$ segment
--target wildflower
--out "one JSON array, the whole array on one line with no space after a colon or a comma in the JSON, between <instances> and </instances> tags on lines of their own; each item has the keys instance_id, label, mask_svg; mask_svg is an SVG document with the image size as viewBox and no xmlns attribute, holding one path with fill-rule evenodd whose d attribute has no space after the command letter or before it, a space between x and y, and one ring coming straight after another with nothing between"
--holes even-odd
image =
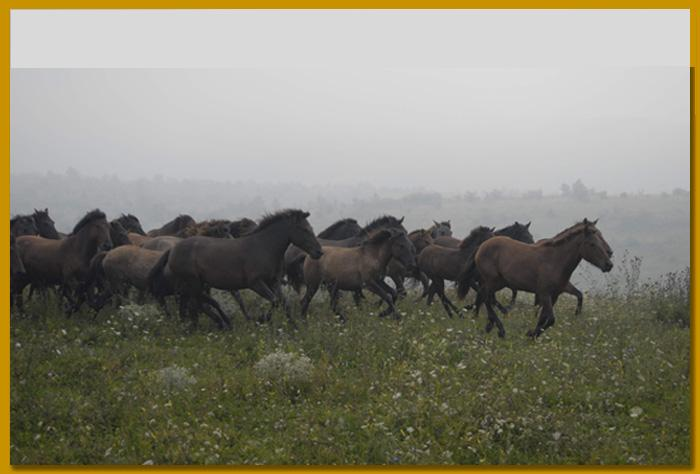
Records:
<instances>
[{"instance_id":1,"label":"wildflower","mask_svg":"<svg viewBox=\"0 0 700 474\"><path fill-rule=\"evenodd\" d=\"M165 389L170 391L175 390L181 390L187 388L187 387L196 383L196 378L190 374L188 369L175 365L173 365L156 371L155 376L158 381Z\"/></svg>"}]
</instances>

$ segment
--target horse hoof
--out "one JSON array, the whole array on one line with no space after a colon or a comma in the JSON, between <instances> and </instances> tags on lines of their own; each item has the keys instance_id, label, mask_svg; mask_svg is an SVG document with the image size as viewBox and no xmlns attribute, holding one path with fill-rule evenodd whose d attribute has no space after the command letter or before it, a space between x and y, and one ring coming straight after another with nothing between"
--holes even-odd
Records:
<instances>
[{"instance_id":1,"label":"horse hoof","mask_svg":"<svg viewBox=\"0 0 700 474\"><path fill-rule=\"evenodd\" d=\"M498 334L499 338L505 338L505 334L506 335L505 331L499 331Z\"/></svg>"}]
</instances>

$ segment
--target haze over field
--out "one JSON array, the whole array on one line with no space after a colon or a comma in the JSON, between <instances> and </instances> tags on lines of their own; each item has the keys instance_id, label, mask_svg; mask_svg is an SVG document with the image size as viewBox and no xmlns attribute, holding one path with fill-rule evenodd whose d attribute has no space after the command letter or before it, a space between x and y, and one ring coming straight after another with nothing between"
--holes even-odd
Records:
<instances>
[{"instance_id":1,"label":"haze over field","mask_svg":"<svg viewBox=\"0 0 700 474\"><path fill-rule=\"evenodd\" d=\"M580 178L588 185L611 192L660 192L689 187L689 75L687 67L629 67L567 68L333 68L146 69L14 69L11 74L11 173L76 170L90 176L114 175L130 179L158 176L236 181L297 182L314 185L368 183L377 187L419 187L440 192L486 191L496 188L558 191L560 184Z\"/></svg>"}]
</instances>

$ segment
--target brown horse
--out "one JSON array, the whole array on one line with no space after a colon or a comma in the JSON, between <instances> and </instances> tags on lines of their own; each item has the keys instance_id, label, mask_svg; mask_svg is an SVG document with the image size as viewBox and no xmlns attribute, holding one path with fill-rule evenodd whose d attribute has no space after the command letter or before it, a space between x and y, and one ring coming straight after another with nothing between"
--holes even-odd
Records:
<instances>
[{"instance_id":1,"label":"brown horse","mask_svg":"<svg viewBox=\"0 0 700 474\"><path fill-rule=\"evenodd\" d=\"M586 219L561 232L549 241L539 244L527 244L505 237L495 237L483 243L477 252L472 264L478 271L481 279L480 287L488 312L489 320L485 331L490 332L495 324L498 328L500 337L505 337L505 330L492 306L495 296L495 292L505 287L534 293L542 307L536 328L528 332L528 336L537 337L555 322L553 307L558 297L564 290L572 274L582 259L587 261L605 272L609 272L613 267L611 259L613 252L595 225L597 221L591 222ZM467 268L463 275L472 274L473 268ZM461 297L464 289L461 283L458 291Z\"/></svg>"},{"instance_id":2,"label":"brown horse","mask_svg":"<svg viewBox=\"0 0 700 474\"><path fill-rule=\"evenodd\" d=\"M60 285L62 289L62 294L68 301L71 306L70 312L77 310L85 299L81 286L87 282L90 274L90 261L98 251L109 250L112 246L110 227L102 211L96 209L86 214L76 225L72 233L62 240L56 240L35 236L24 236L17 238L17 248L26 270L26 275L16 289L19 296L23 288L29 284L40 287ZM17 298L18 304L21 308L21 298Z\"/></svg>"},{"instance_id":3,"label":"brown horse","mask_svg":"<svg viewBox=\"0 0 700 474\"><path fill-rule=\"evenodd\" d=\"M105 252L98 253L91 261L91 277L95 286L101 289L100 303L96 304L100 309L106 302L114 296L119 298L126 295L129 288L133 287L144 293L148 288L148 275L163 253L162 251L150 250L133 245L124 245ZM162 287L161 291L154 295L161 306L168 313L164 298L171 292Z\"/></svg>"},{"instance_id":4,"label":"brown horse","mask_svg":"<svg viewBox=\"0 0 700 474\"><path fill-rule=\"evenodd\" d=\"M335 223L321 233L329 238L318 238L319 243L323 246L346 247L355 247L361 245L373 232L383 229L392 228L407 232L402 224L404 217L399 219L389 215L383 215L373 220L361 228L354 219L343 219ZM293 245L285 253L285 273L288 281L297 293L301 292L304 280L303 275L303 267L306 253ZM353 230L357 232L350 237L341 237ZM361 293L357 292L355 297L358 302Z\"/></svg>"},{"instance_id":5,"label":"brown horse","mask_svg":"<svg viewBox=\"0 0 700 474\"><path fill-rule=\"evenodd\" d=\"M314 258L319 258L322 254L320 246L307 219L309 213L298 210L285 210L264 217L254 231L237 239L221 239L205 237L191 237L180 242L171 250L165 252L149 275L149 286L153 287L164 277L172 278L175 292L181 296L181 311L187 309L195 326L199 311L204 312L222 328L226 325L230 327L230 320L215 300L206 294L208 287L226 290L250 289L272 303L270 309L265 316L268 321L274 307L281 303L290 321L291 315L289 307L281 291L281 281L284 253L291 242L303 249Z\"/></svg>"},{"instance_id":6,"label":"brown horse","mask_svg":"<svg viewBox=\"0 0 700 474\"><path fill-rule=\"evenodd\" d=\"M393 258L409 269L415 266L415 250L405 233L394 229L385 229L376 232L359 247L323 247L323 255L319 260L306 259L304 266L304 273L306 292L302 300L302 315L306 315L311 300L323 282L328 286L331 296L331 307L335 314L340 314L337 308L340 290L358 291L365 287L382 298L389 306L378 316L382 317L395 312L394 303L390 288L383 280L387 264Z\"/></svg>"},{"instance_id":7,"label":"brown horse","mask_svg":"<svg viewBox=\"0 0 700 474\"><path fill-rule=\"evenodd\" d=\"M427 293L429 282L426 275L420 271L417 266L410 269L406 268L402 263L395 259L391 259L386 269L386 274L394 283L396 288L397 296L404 296L407 294L404 285L404 280L409 277L413 278L421 282L425 291ZM408 234L408 238L414 247L417 258L423 250L425 248L433 243L432 233L430 230L420 229L415 230Z\"/></svg>"},{"instance_id":8,"label":"brown horse","mask_svg":"<svg viewBox=\"0 0 700 474\"><path fill-rule=\"evenodd\" d=\"M456 281L464 267L480 245L493 236L494 228L480 226L473 229L468 236L461 241L459 248L455 249L434 244L428 246L420 254L418 260L418 268L432 280L428 292L428 304L432 303L432 294L437 294L441 301L449 317L452 317L452 311L459 312L457 308L449 299L444 292L445 280Z\"/></svg>"},{"instance_id":9,"label":"brown horse","mask_svg":"<svg viewBox=\"0 0 700 474\"><path fill-rule=\"evenodd\" d=\"M173 236L187 227L196 224L195 220L190 216L185 214L181 214L171 221L165 224L161 228L150 230L146 236L153 237L169 235Z\"/></svg>"}]
</instances>

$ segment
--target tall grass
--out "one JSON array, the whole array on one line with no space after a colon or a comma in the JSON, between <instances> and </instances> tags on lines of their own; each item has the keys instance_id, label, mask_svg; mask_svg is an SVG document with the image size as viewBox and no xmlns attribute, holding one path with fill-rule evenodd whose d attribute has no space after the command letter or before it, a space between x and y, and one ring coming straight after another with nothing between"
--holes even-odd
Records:
<instances>
[{"instance_id":1,"label":"tall grass","mask_svg":"<svg viewBox=\"0 0 700 474\"><path fill-rule=\"evenodd\" d=\"M402 320L378 319L373 297L360 309L353 308L349 297L342 302L349 320L343 325L330 312L326 298L313 302L310 317L294 329L277 312L269 325L248 324L236 313L232 332L218 332L204 318L198 331L191 332L183 321L167 319L153 304L105 311L95 321L88 310L66 320L53 297L30 301L28 315L11 314L11 463L16 464L91 463L122 464L646 464L688 464L690 460L690 336L687 327L687 270L649 287L640 284L635 294L645 294L641 303L619 294L587 295L582 316L573 316L574 300L564 295L556 307L558 323L535 342L524 335L536 323L532 298L523 295L514 311L503 318L508 334L504 341L484 332L485 316L448 319L438 305L427 307L406 299L399 304ZM267 306L248 294L245 302L258 313ZM233 314L236 306L225 294L216 294Z\"/></svg>"}]
</instances>

